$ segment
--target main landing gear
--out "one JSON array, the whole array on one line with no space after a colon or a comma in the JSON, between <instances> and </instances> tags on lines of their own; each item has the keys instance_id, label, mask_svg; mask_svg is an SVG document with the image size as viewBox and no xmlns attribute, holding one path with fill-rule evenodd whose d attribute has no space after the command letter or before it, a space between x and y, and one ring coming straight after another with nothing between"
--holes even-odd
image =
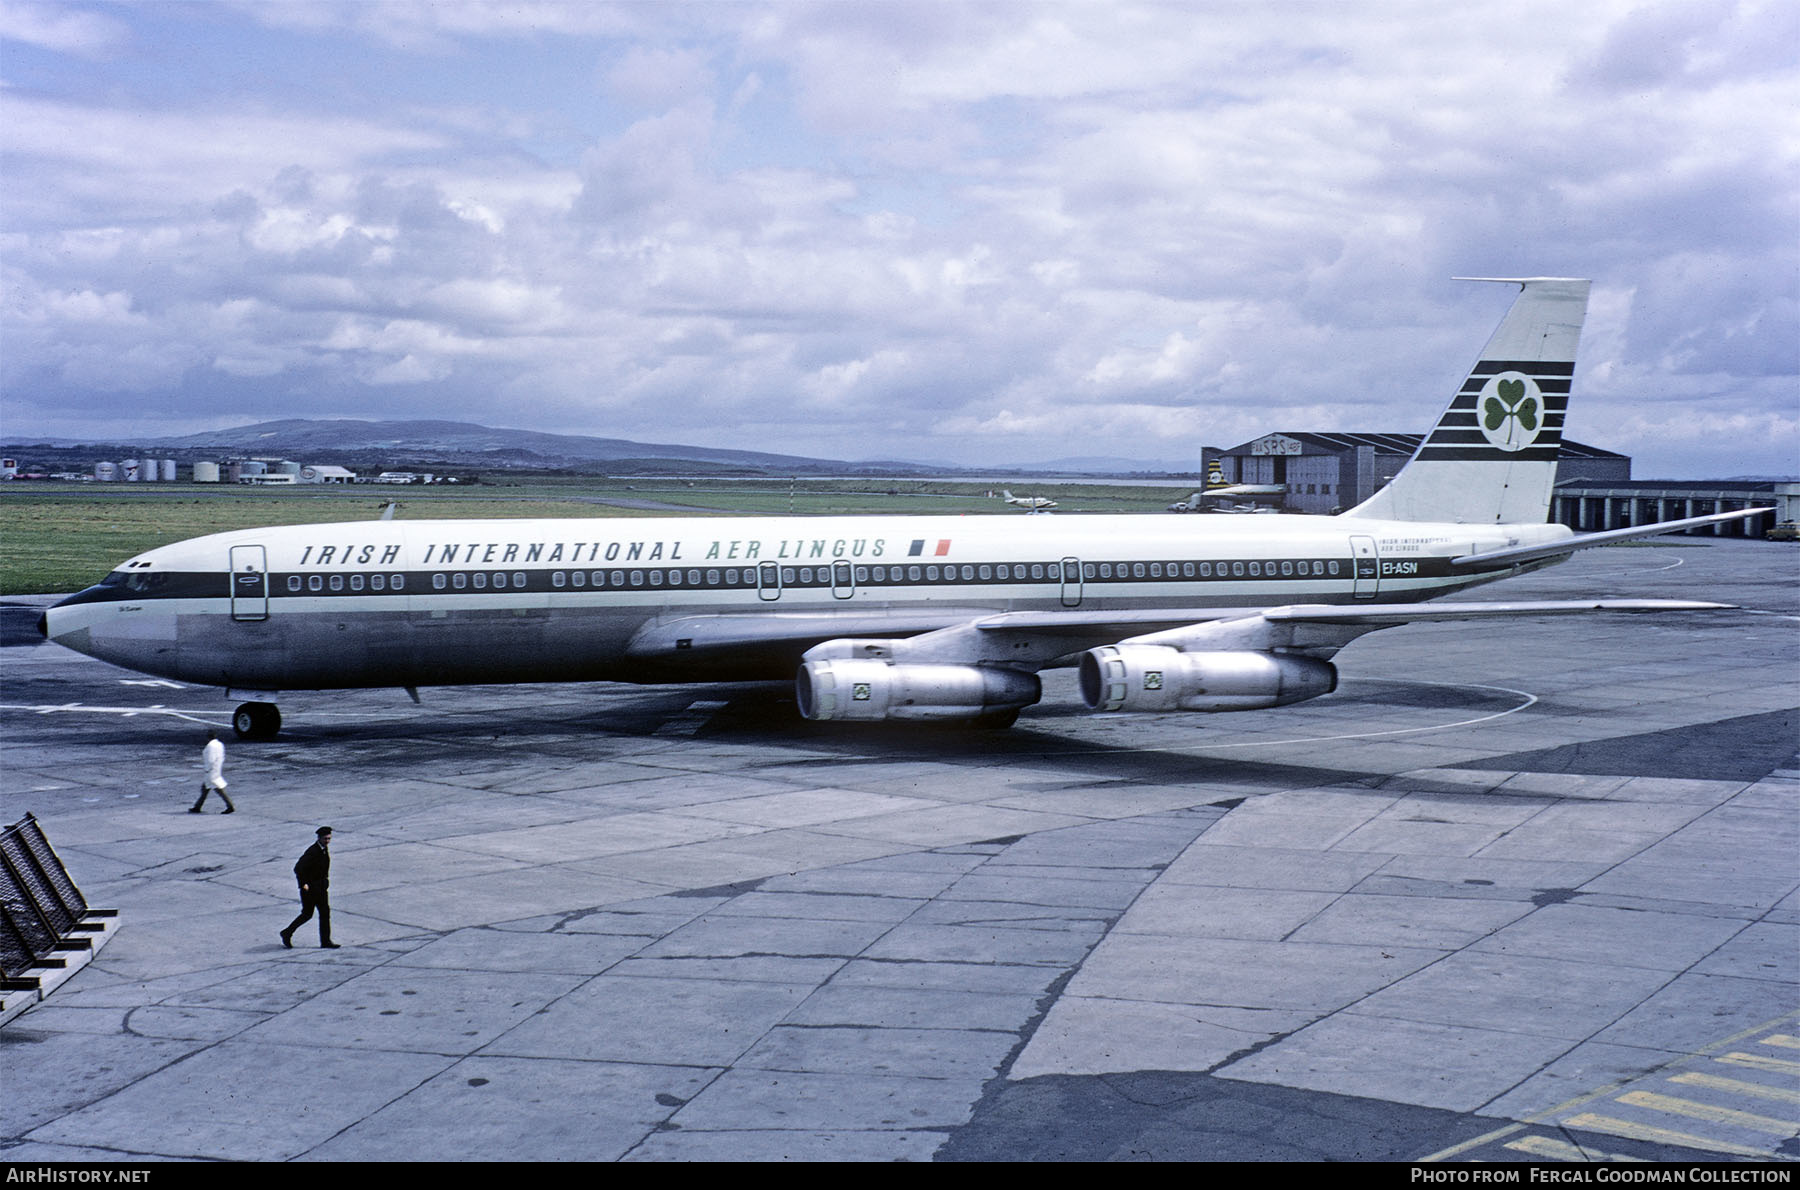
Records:
<instances>
[{"instance_id":1,"label":"main landing gear","mask_svg":"<svg viewBox=\"0 0 1800 1190\"><path fill-rule=\"evenodd\" d=\"M280 730L281 718L277 705L261 702L247 702L239 706L234 713L232 724L236 735L242 740L266 740L275 737Z\"/></svg>"}]
</instances>

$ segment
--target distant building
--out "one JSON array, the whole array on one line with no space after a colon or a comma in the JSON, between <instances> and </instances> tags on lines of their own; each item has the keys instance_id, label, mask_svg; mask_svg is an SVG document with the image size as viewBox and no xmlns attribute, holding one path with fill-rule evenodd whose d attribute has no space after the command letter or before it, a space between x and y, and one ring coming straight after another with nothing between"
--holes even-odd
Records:
<instances>
[{"instance_id":1,"label":"distant building","mask_svg":"<svg viewBox=\"0 0 1800 1190\"><path fill-rule=\"evenodd\" d=\"M1757 507L1773 508L1773 512L1695 531L1704 535L1761 537L1776 524L1800 519L1800 481L1686 481L1658 480L1601 482L1585 478L1557 482L1550 519L1580 531L1598 531Z\"/></svg>"},{"instance_id":2,"label":"distant building","mask_svg":"<svg viewBox=\"0 0 1800 1190\"><path fill-rule=\"evenodd\" d=\"M1549 520L1580 531L1596 531L1765 506L1776 512L1696 531L1705 535L1758 537L1778 522L1795 520L1800 498L1800 483L1768 481L1634 481L1630 456L1563 439ZM1217 461L1224 481L1241 484L1282 484L1287 490L1280 503L1283 510L1324 515L1353 508L1389 483L1415 452L1424 435L1398 434L1277 432L1220 452L1206 451L1205 462Z\"/></svg>"},{"instance_id":3,"label":"distant building","mask_svg":"<svg viewBox=\"0 0 1800 1190\"><path fill-rule=\"evenodd\" d=\"M348 484L356 482L357 478L353 472L335 465L306 465L301 467L299 474L300 482L312 484Z\"/></svg>"},{"instance_id":4,"label":"distant building","mask_svg":"<svg viewBox=\"0 0 1800 1190\"><path fill-rule=\"evenodd\" d=\"M1361 503L1390 482L1415 452L1424 436L1420 434L1282 432L1269 434L1216 454L1225 481L1240 484L1283 484L1288 489L1282 505L1289 511L1323 515L1343 511ZM1578 481L1630 481L1631 457L1563 439L1558 467L1558 483Z\"/></svg>"}]
</instances>

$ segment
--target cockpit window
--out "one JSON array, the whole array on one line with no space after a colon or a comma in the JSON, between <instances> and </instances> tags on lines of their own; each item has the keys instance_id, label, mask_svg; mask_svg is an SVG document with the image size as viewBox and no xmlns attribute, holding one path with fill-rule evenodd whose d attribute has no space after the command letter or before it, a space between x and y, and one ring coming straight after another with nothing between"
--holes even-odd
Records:
<instances>
[{"instance_id":1,"label":"cockpit window","mask_svg":"<svg viewBox=\"0 0 1800 1190\"><path fill-rule=\"evenodd\" d=\"M169 575L165 573L139 571L119 570L110 573L98 585L104 587L122 587L130 591L147 593L156 591L167 585Z\"/></svg>"}]
</instances>

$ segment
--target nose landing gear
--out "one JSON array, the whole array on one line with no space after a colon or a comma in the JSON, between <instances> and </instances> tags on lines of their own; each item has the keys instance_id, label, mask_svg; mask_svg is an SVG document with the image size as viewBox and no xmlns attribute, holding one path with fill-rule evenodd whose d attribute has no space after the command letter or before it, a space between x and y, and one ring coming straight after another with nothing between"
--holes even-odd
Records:
<instances>
[{"instance_id":1,"label":"nose landing gear","mask_svg":"<svg viewBox=\"0 0 1800 1190\"><path fill-rule=\"evenodd\" d=\"M236 735L242 740L266 740L277 736L281 723L281 716L275 704L262 702L247 702L239 706L234 713L232 723Z\"/></svg>"}]
</instances>

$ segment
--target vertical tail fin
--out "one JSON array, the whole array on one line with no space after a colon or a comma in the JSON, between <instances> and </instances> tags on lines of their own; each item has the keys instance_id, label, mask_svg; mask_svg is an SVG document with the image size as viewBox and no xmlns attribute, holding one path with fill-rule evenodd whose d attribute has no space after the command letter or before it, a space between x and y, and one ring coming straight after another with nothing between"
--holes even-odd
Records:
<instances>
[{"instance_id":1,"label":"vertical tail fin","mask_svg":"<svg viewBox=\"0 0 1800 1190\"><path fill-rule=\"evenodd\" d=\"M1463 523L1543 523L1549 511L1578 340L1586 311L1590 281L1564 278L1458 278L1519 284L1521 291L1463 385L1412 458L1388 486L1343 515L1356 518Z\"/></svg>"}]
</instances>

